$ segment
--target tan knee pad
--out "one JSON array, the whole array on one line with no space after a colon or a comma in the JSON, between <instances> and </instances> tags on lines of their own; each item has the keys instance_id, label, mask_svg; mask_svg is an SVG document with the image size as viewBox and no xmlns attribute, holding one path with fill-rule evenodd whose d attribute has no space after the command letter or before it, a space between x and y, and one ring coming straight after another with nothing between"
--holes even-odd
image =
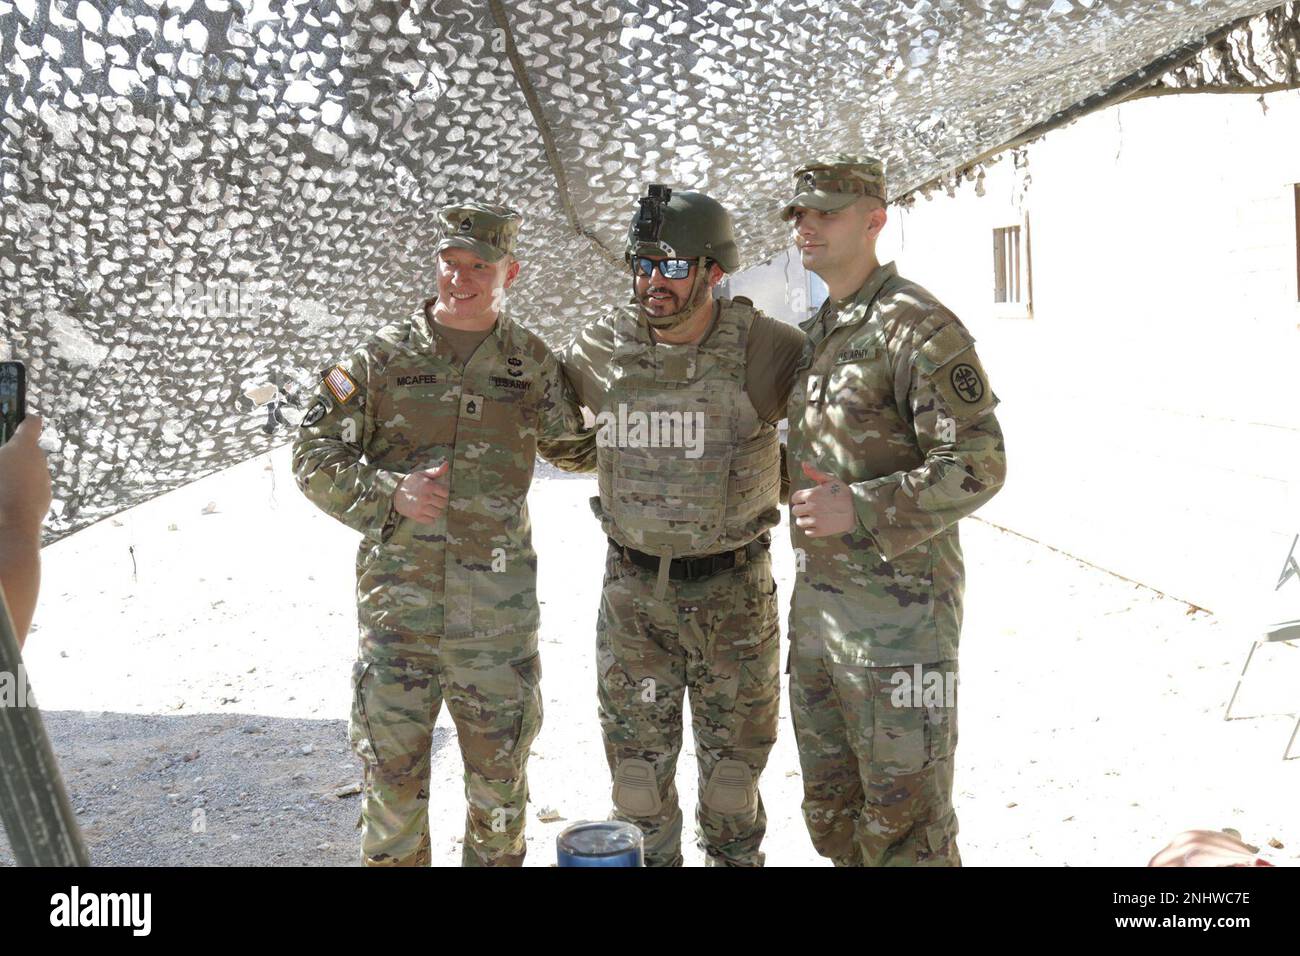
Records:
<instances>
[{"instance_id":1,"label":"tan knee pad","mask_svg":"<svg viewBox=\"0 0 1300 956\"><path fill-rule=\"evenodd\" d=\"M613 803L618 810L635 817L652 817L660 811L662 803L653 765L644 759L632 758L620 762L615 773L612 795Z\"/></svg>"},{"instance_id":2,"label":"tan knee pad","mask_svg":"<svg viewBox=\"0 0 1300 956\"><path fill-rule=\"evenodd\" d=\"M753 811L756 801L756 783L748 764L736 759L723 759L716 764L706 785L702 798L704 805L721 814L729 816Z\"/></svg>"}]
</instances>

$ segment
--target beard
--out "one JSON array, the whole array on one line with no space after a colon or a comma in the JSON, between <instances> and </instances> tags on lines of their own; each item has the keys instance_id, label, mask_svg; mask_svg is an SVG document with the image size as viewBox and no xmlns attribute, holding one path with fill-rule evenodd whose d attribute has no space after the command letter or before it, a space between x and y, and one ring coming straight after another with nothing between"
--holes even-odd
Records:
<instances>
[{"instance_id":1,"label":"beard","mask_svg":"<svg viewBox=\"0 0 1300 956\"><path fill-rule=\"evenodd\" d=\"M670 290L652 287L644 294L637 297L639 306L643 312L649 315L670 315L682 309L685 303L685 299ZM664 294L666 298L651 300L651 294Z\"/></svg>"}]
</instances>

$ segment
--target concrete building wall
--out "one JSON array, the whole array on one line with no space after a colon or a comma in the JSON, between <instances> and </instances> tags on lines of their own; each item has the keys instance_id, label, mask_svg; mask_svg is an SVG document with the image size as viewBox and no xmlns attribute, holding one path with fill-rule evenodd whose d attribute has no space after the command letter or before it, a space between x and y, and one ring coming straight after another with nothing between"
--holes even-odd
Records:
<instances>
[{"instance_id":1,"label":"concrete building wall","mask_svg":"<svg viewBox=\"0 0 1300 956\"><path fill-rule=\"evenodd\" d=\"M726 280L726 286L720 293L728 296L743 295L751 299L770 316L791 324L797 324L805 320L825 298L825 285L813 274L804 271L796 250L787 249L766 262L751 267Z\"/></svg>"},{"instance_id":2,"label":"concrete building wall","mask_svg":"<svg viewBox=\"0 0 1300 956\"><path fill-rule=\"evenodd\" d=\"M1027 148L1028 167L1018 171L1009 155L990 169L980 197L972 184L909 209L892 209L879 252L953 308L977 337L1007 436L1010 481L981 516L1215 612L1252 615L1267 600L1300 521L1300 298L1297 286L1297 185L1300 181L1300 91L1258 97L1210 95L1145 99L1096 114ZM994 303L994 228L1019 224L1027 241L1022 270L1033 289L1028 306ZM757 305L771 307L771 278L755 282Z\"/></svg>"}]
</instances>

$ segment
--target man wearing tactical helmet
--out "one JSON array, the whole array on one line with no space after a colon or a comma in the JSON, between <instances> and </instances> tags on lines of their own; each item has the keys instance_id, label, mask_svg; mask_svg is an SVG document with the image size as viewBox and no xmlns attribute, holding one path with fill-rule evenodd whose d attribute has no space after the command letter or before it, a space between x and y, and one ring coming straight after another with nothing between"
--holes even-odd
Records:
<instances>
[{"instance_id":1,"label":"man wearing tactical helmet","mask_svg":"<svg viewBox=\"0 0 1300 956\"><path fill-rule=\"evenodd\" d=\"M830 297L803 326L810 344L797 376L789 407L792 541L802 556L791 603L790 707L802 766L805 821L817 852L843 866L960 865L951 797L957 730L957 662L964 575L957 523L993 496L1003 483L1007 463L993 395L967 329L931 293L876 260L876 241L886 222L884 165L870 157L834 156L810 159L795 171L792 194L782 209L805 267L826 281Z\"/></svg>"},{"instance_id":2,"label":"man wearing tactical helmet","mask_svg":"<svg viewBox=\"0 0 1300 956\"><path fill-rule=\"evenodd\" d=\"M633 302L603 314L575 337L564 362L583 403L596 414L599 494L591 503L610 542L596 632L599 715L612 781L613 818L635 823L644 833L647 866L681 865L681 818L674 772L681 745L684 695L689 690L699 773L698 838L709 865L761 866L766 817L757 785L776 735L779 691L779 629L767 531L779 521L780 457L777 429L804 341L802 332L759 313L747 299L714 299L714 286L740 266L730 215L719 203L699 193L651 185L633 217L624 254L632 272Z\"/></svg>"},{"instance_id":3,"label":"man wearing tactical helmet","mask_svg":"<svg viewBox=\"0 0 1300 956\"><path fill-rule=\"evenodd\" d=\"M432 730L444 699L455 724L465 768L466 819L462 865L520 865L525 851L526 760L542 719L535 566L526 500L537 452L565 470L589 470L595 439L580 437L582 418L572 389L545 344L502 311L502 295L520 270L513 251L521 217L504 206L466 203L440 209L436 296L413 314L384 328L344 362L323 370L320 393L305 417L294 448L293 465L300 489L321 509L364 535L357 555L359 652L354 668L350 742L364 764L361 851L366 865L429 865L431 858L427 816Z\"/></svg>"}]
</instances>

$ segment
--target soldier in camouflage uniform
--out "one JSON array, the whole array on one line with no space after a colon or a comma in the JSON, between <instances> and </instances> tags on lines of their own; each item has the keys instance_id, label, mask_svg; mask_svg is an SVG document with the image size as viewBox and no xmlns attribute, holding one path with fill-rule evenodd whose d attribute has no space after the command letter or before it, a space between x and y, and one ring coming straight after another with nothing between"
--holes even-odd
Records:
<instances>
[{"instance_id":1,"label":"soldier in camouflage uniform","mask_svg":"<svg viewBox=\"0 0 1300 956\"><path fill-rule=\"evenodd\" d=\"M637 824L645 834L645 860L650 867L680 865L682 819L674 776L682 740L683 698L689 688L699 776L698 836L709 865L759 866L766 819L757 784L776 735L779 693L779 629L767 530L779 521L780 458L776 424L783 417L795 366L803 349L803 334L756 311L747 299L713 299L713 286L740 265L729 214L704 195L652 186L633 223L625 253L633 271L634 301L596 319L573 341L564 362L584 404L596 413L599 496L591 503L610 541L596 634L599 714L612 783L613 817Z\"/></svg>"},{"instance_id":2,"label":"soldier in camouflage uniform","mask_svg":"<svg viewBox=\"0 0 1300 956\"><path fill-rule=\"evenodd\" d=\"M964 573L956 522L991 498L1005 479L1004 445L994 410L996 403L966 327L932 295L875 258L876 240L886 221L883 166L877 160L835 157L807 163L795 172L794 194L784 208L805 266L826 280L831 297L803 327L809 338L789 405L792 537L797 571L791 611L791 705L804 779L806 823L817 851L840 865L960 865L951 797L956 736L956 680Z\"/></svg>"},{"instance_id":3,"label":"soldier in camouflage uniform","mask_svg":"<svg viewBox=\"0 0 1300 956\"><path fill-rule=\"evenodd\" d=\"M442 237L437 247L437 295L407 319L387 326L347 359L324 371L320 392L306 414L294 448L293 466L300 488L318 507L364 535L357 555L359 654L354 668L350 742L365 766L361 851L367 865L429 865L430 856L427 814L432 729L444 699L458 732L468 807L462 857L463 865L520 865L525 853L526 760L542 719L535 564L526 499L537 451L563 468L582 471L581 412L571 387L542 341L501 312L501 294L519 271L513 253L520 217L505 207L471 203L440 210Z\"/></svg>"}]
</instances>

